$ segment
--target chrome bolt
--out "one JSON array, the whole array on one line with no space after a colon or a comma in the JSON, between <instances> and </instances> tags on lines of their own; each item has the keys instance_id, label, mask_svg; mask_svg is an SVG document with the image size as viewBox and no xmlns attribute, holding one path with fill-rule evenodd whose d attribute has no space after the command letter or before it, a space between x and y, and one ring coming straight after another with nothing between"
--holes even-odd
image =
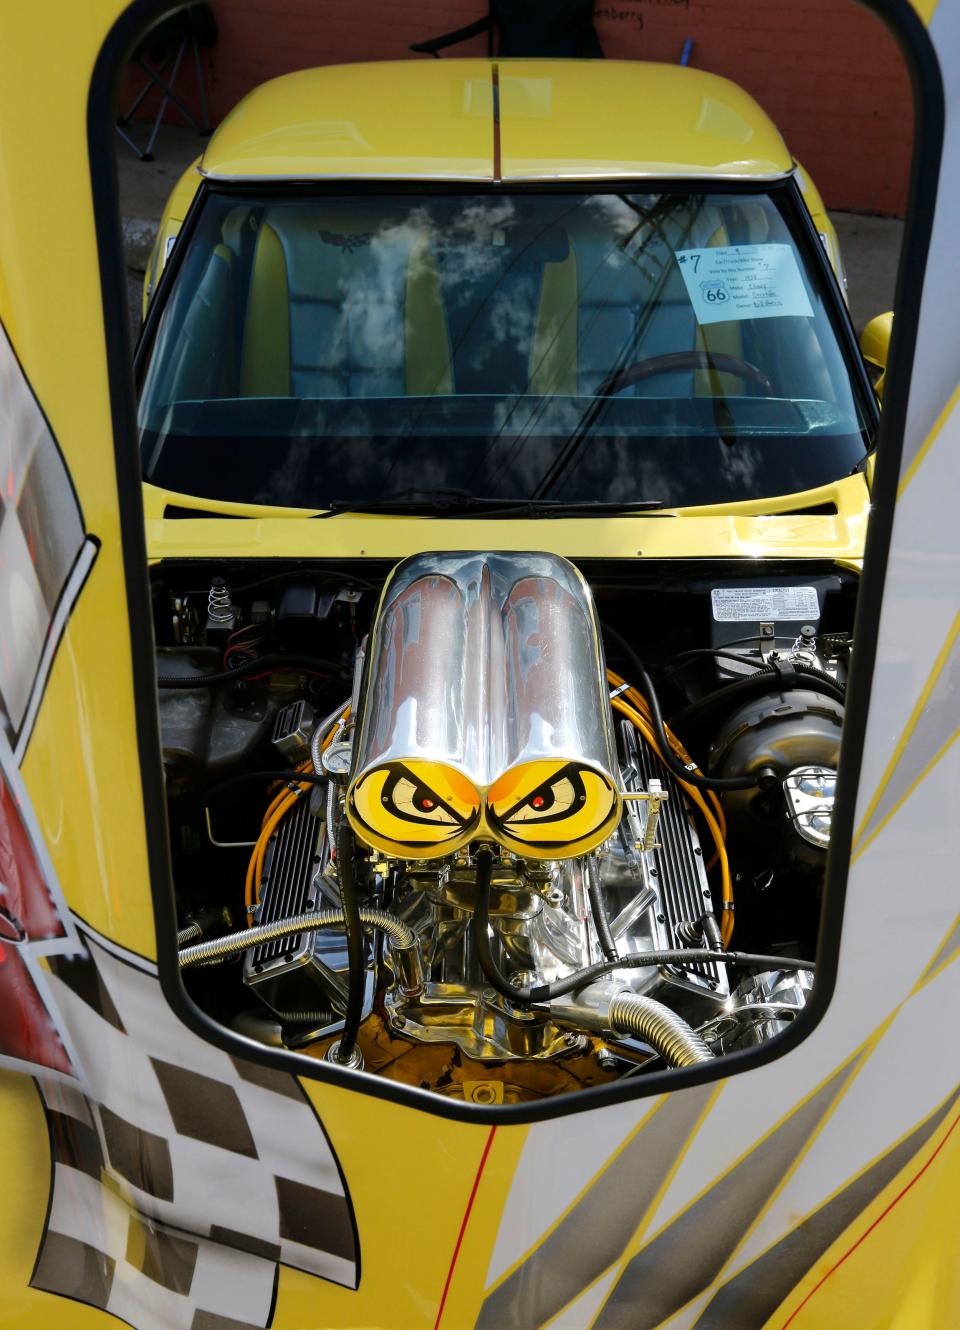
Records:
<instances>
[{"instance_id":1,"label":"chrome bolt","mask_svg":"<svg viewBox=\"0 0 960 1330\"><path fill-rule=\"evenodd\" d=\"M617 1065L618 1060L615 1054L607 1048L601 1048L597 1050L596 1057L597 1063L600 1070L606 1072L611 1072L615 1070Z\"/></svg>"}]
</instances>

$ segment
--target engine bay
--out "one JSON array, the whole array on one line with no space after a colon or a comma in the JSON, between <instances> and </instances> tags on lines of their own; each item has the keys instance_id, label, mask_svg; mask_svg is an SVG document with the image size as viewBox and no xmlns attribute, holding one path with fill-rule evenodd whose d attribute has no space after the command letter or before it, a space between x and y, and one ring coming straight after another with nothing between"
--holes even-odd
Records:
<instances>
[{"instance_id":1,"label":"engine bay","mask_svg":"<svg viewBox=\"0 0 960 1330\"><path fill-rule=\"evenodd\" d=\"M421 553L397 565L249 560L162 562L152 572L159 703L181 969L190 997L215 1021L248 1037L452 1098L484 1105L523 1102L713 1059L775 1039L801 1013L812 989L858 579L832 563L586 561L579 567L552 553Z\"/></svg>"}]
</instances>

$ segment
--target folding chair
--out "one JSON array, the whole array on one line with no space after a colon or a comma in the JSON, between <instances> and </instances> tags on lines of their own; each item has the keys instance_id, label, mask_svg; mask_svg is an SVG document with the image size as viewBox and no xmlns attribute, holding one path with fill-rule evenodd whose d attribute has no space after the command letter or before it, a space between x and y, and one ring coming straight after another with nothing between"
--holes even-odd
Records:
<instances>
[{"instance_id":1,"label":"folding chair","mask_svg":"<svg viewBox=\"0 0 960 1330\"><path fill-rule=\"evenodd\" d=\"M147 32L133 53L130 61L146 74L146 81L132 102L118 118L116 126L119 137L144 161L153 160L153 153L160 127L171 103L200 135L208 135L211 131L200 48L212 46L217 36L216 22L208 4L197 4L166 18ZM141 148L126 128L148 95L155 87L161 94L160 104L153 120L145 146ZM196 118L174 89L187 53L192 51L200 108L200 120Z\"/></svg>"}]
</instances>

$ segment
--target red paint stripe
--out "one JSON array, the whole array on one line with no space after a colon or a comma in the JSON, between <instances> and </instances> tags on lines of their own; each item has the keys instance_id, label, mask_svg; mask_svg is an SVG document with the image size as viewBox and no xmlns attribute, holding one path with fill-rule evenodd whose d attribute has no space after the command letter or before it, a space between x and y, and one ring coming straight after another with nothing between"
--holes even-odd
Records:
<instances>
[{"instance_id":1,"label":"red paint stripe","mask_svg":"<svg viewBox=\"0 0 960 1330\"><path fill-rule=\"evenodd\" d=\"M434 1325L434 1330L439 1330L448 1293L465 1234L468 1222L484 1169L495 1135L496 1127L491 1127L480 1161L458 1235L447 1276Z\"/></svg>"},{"instance_id":2,"label":"red paint stripe","mask_svg":"<svg viewBox=\"0 0 960 1330\"><path fill-rule=\"evenodd\" d=\"M498 183L502 181L501 156L501 131L499 66L495 63L492 67L493 128L493 180Z\"/></svg>"},{"instance_id":3,"label":"red paint stripe","mask_svg":"<svg viewBox=\"0 0 960 1330\"><path fill-rule=\"evenodd\" d=\"M960 1114L954 1120L940 1144L923 1166L861 1236L820 1280L798 1306L783 1325L782 1330L786 1330L823 1285L847 1260L860 1246L873 1231L887 1216L924 1174L944 1147L960 1121Z\"/></svg>"}]
</instances>

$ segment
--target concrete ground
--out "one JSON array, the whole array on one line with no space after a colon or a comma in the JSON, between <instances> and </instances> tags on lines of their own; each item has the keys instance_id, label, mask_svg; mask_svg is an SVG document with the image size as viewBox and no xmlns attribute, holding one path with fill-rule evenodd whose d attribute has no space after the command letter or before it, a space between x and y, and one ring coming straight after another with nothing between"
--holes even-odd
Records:
<instances>
[{"instance_id":1,"label":"concrete ground","mask_svg":"<svg viewBox=\"0 0 960 1330\"><path fill-rule=\"evenodd\" d=\"M118 139L118 170L128 276L131 324L135 337L140 323L140 301L144 272L166 198L184 169L203 152L205 139L190 130L164 125L157 141L154 162L140 162L128 147ZM903 232L903 221L849 213L832 213L847 268L851 314L858 330L875 315L892 309L896 274Z\"/></svg>"},{"instance_id":2,"label":"concrete ground","mask_svg":"<svg viewBox=\"0 0 960 1330\"><path fill-rule=\"evenodd\" d=\"M898 219L882 218L858 214L834 212L830 214L837 231L848 279L848 293L852 317L858 332L873 316L893 309L896 276L903 236L904 222Z\"/></svg>"},{"instance_id":3,"label":"concrete ground","mask_svg":"<svg viewBox=\"0 0 960 1330\"><path fill-rule=\"evenodd\" d=\"M203 152L206 140L194 131L164 124L157 139L153 161L141 162L127 145L117 137L117 166L127 274L128 300L132 330L135 339L140 326L140 304L145 270L157 232L159 220L167 198L183 171ZM145 138L144 126L133 125L132 132L141 143Z\"/></svg>"}]
</instances>

